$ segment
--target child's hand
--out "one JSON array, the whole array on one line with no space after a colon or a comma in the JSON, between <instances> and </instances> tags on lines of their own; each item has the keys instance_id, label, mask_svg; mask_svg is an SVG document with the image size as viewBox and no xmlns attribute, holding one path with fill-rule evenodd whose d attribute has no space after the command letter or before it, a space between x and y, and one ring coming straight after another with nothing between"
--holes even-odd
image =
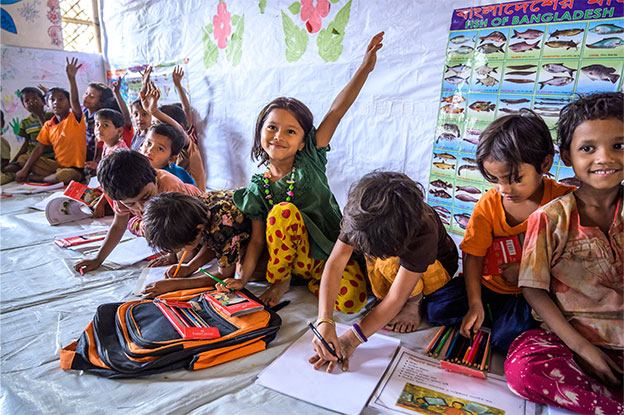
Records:
<instances>
[{"instance_id":1,"label":"child's hand","mask_svg":"<svg viewBox=\"0 0 624 415\"><path fill-rule=\"evenodd\" d=\"M93 215L92 213L93 218L100 218L105 216L107 201L105 197L101 196L95 204L93 208Z\"/></svg>"},{"instance_id":2,"label":"child's hand","mask_svg":"<svg viewBox=\"0 0 624 415\"><path fill-rule=\"evenodd\" d=\"M384 45L381 43L383 40L384 32L380 32L373 37L368 45L367 50L360 68L366 69L369 72L373 70L375 66L377 57L376 52Z\"/></svg>"},{"instance_id":3,"label":"child's hand","mask_svg":"<svg viewBox=\"0 0 624 415\"><path fill-rule=\"evenodd\" d=\"M349 359L359 344L358 340L354 338L350 329L338 339L332 325L326 323L318 326L318 330L325 340L334 347L336 354L341 358L341 362L329 352L315 335L313 341L314 349L318 353L307 361L314 365L314 369L317 370L327 364L326 372L331 373L336 365L340 365L342 371L348 371L349 365Z\"/></svg>"},{"instance_id":4,"label":"child's hand","mask_svg":"<svg viewBox=\"0 0 624 415\"><path fill-rule=\"evenodd\" d=\"M148 267L154 267L170 265L178 263L177 262L177 256L171 253L164 256L161 256L151 261L148 265Z\"/></svg>"},{"instance_id":5,"label":"child's hand","mask_svg":"<svg viewBox=\"0 0 624 415\"><path fill-rule=\"evenodd\" d=\"M173 82L176 87L180 87L181 85L181 79L182 79L184 75L184 71L182 66L181 65L177 65L174 69L172 75Z\"/></svg>"},{"instance_id":6,"label":"child's hand","mask_svg":"<svg viewBox=\"0 0 624 415\"><path fill-rule=\"evenodd\" d=\"M102 263L102 261L97 259L87 259L89 260L85 260L81 261L74 265L74 269L79 272L80 272L81 268L84 273L97 269L98 268L99 268Z\"/></svg>"},{"instance_id":7,"label":"child's hand","mask_svg":"<svg viewBox=\"0 0 624 415\"><path fill-rule=\"evenodd\" d=\"M122 77L120 77L116 80L112 81L111 85L112 85L113 92L117 95L118 94L120 94L121 83Z\"/></svg>"},{"instance_id":8,"label":"child's hand","mask_svg":"<svg viewBox=\"0 0 624 415\"><path fill-rule=\"evenodd\" d=\"M185 264L181 265L179 270L175 278L180 278L187 277L193 274L194 271L195 270L188 265L183 265ZM173 278L177 265L172 265L165 273L165 277L168 278Z\"/></svg>"},{"instance_id":9,"label":"child's hand","mask_svg":"<svg viewBox=\"0 0 624 415\"><path fill-rule=\"evenodd\" d=\"M78 65L77 66L78 60L79 59L75 58L71 58L71 62L67 56L66 59L66 71L68 78L75 78L78 71L82 66L82 64Z\"/></svg>"},{"instance_id":10,"label":"child's hand","mask_svg":"<svg viewBox=\"0 0 624 415\"><path fill-rule=\"evenodd\" d=\"M147 85L150 81L150 76L153 68L152 65L149 65L143 72L139 71L142 77L142 84L143 86Z\"/></svg>"},{"instance_id":11,"label":"child's hand","mask_svg":"<svg viewBox=\"0 0 624 415\"><path fill-rule=\"evenodd\" d=\"M44 93L45 96L46 92L47 94L48 88L41 84L38 84L37 87L38 88Z\"/></svg>"},{"instance_id":12,"label":"child's hand","mask_svg":"<svg viewBox=\"0 0 624 415\"><path fill-rule=\"evenodd\" d=\"M141 91L140 96L141 102L144 109L151 114L155 113L158 109L158 100L160 97L160 92L153 82L149 82L145 91Z\"/></svg>"},{"instance_id":13,"label":"child's hand","mask_svg":"<svg viewBox=\"0 0 624 415\"><path fill-rule=\"evenodd\" d=\"M519 273L520 267L520 263L514 262L515 263L502 264L498 267L503 270L502 277L507 283L513 286L517 286L518 282Z\"/></svg>"},{"instance_id":14,"label":"child's hand","mask_svg":"<svg viewBox=\"0 0 624 415\"><path fill-rule=\"evenodd\" d=\"M593 375L605 384L616 385L620 385L623 372L622 368L617 365L610 357L599 348L587 341L578 352L577 356L581 367L588 372Z\"/></svg>"},{"instance_id":15,"label":"child's hand","mask_svg":"<svg viewBox=\"0 0 624 415\"><path fill-rule=\"evenodd\" d=\"M215 286L219 292L228 292L232 290L237 291L237 290L241 290L245 287L246 283L241 279L229 278L227 278L222 281L226 283L226 285L220 284L222 283L217 283Z\"/></svg>"},{"instance_id":16,"label":"child's hand","mask_svg":"<svg viewBox=\"0 0 624 415\"><path fill-rule=\"evenodd\" d=\"M464 317L460 328L460 332L464 337L471 338L473 333L475 333L480 329L482 324L484 320L485 315L482 303L477 304L479 305L470 306L470 307L467 313Z\"/></svg>"},{"instance_id":17,"label":"child's hand","mask_svg":"<svg viewBox=\"0 0 624 415\"><path fill-rule=\"evenodd\" d=\"M147 285L141 294L145 297L151 298L159 295L165 293L178 290L185 288L185 280L181 280L176 278L177 279L167 279L154 282Z\"/></svg>"},{"instance_id":18,"label":"child's hand","mask_svg":"<svg viewBox=\"0 0 624 415\"><path fill-rule=\"evenodd\" d=\"M98 162L94 161L86 161L84 167L88 169L95 170L93 171L97 170Z\"/></svg>"},{"instance_id":19,"label":"child's hand","mask_svg":"<svg viewBox=\"0 0 624 415\"><path fill-rule=\"evenodd\" d=\"M15 181L18 182L24 182L26 179L29 173L30 172L22 168L16 174Z\"/></svg>"}]
</instances>

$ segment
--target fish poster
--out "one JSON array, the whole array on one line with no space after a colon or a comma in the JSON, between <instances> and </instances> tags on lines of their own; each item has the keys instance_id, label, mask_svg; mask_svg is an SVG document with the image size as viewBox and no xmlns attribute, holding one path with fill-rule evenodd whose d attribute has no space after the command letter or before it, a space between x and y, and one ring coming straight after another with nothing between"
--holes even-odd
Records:
<instances>
[{"instance_id":1,"label":"fish poster","mask_svg":"<svg viewBox=\"0 0 624 415\"><path fill-rule=\"evenodd\" d=\"M624 56L624 0L530 0L459 9L454 10L447 47L428 189L428 202L437 212L449 232L463 235L476 202L491 186L480 173L476 161L476 150L481 132L496 118L519 112L523 108L531 109L544 119L556 141L556 123L561 109L578 96L598 92L622 91ZM561 161L557 150L549 176L563 182L573 182L574 172Z\"/></svg>"}]
</instances>

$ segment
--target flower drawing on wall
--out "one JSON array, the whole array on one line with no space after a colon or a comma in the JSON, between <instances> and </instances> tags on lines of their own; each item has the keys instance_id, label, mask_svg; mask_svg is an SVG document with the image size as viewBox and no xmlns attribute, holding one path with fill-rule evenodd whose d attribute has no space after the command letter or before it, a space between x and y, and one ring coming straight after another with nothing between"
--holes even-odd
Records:
<instances>
[{"instance_id":1,"label":"flower drawing on wall","mask_svg":"<svg viewBox=\"0 0 624 415\"><path fill-rule=\"evenodd\" d=\"M286 46L286 58L288 62L294 62L300 59L305 52L309 41L309 34L316 34L316 42L319 56L327 62L334 62L340 57L343 48L342 43L349 18L352 0L348 1L335 15L334 20L330 22L323 29L323 19L329 15L331 3L337 3L342 0L302 0L292 3L288 8L289 12L300 19L304 24L303 29L282 9L282 21Z\"/></svg>"},{"instance_id":2,"label":"flower drawing on wall","mask_svg":"<svg viewBox=\"0 0 624 415\"><path fill-rule=\"evenodd\" d=\"M14 20L12 16L4 8L0 8L0 27L4 30L11 33L17 34L17 28ZM17 3L22 0L0 0L0 5L8 5Z\"/></svg>"},{"instance_id":3,"label":"flower drawing on wall","mask_svg":"<svg viewBox=\"0 0 624 415\"><path fill-rule=\"evenodd\" d=\"M34 0L31 2L24 2L18 10L22 18L27 21L32 23L39 18L39 11L36 7L40 4L38 0Z\"/></svg>"},{"instance_id":4,"label":"flower drawing on wall","mask_svg":"<svg viewBox=\"0 0 624 415\"><path fill-rule=\"evenodd\" d=\"M204 67L209 68L217 63L221 49L225 51L225 59L230 62L232 66L237 66L240 62L242 55L242 39L244 31L244 15L232 15L227 9L227 5L225 1L219 1L217 7L216 14L212 16L212 22L204 27L202 37L204 48Z\"/></svg>"}]
</instances>

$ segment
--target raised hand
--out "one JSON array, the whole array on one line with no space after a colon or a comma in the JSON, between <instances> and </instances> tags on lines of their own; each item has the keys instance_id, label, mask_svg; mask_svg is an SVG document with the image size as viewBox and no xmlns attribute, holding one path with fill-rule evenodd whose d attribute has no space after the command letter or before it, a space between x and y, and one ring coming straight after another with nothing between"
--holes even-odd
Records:
<instances>
[{"instance_id":1,"label":"raised hand","mask_svg":"<svg viewBox=\"0 0 624 415\"><path fill-rule=\"evenodd\" d=\"M377 51L383 46L382 42L383 40L384 32L380 32L373 37L368 45L361 67L368 70L369 72L373 70L375 66L377 58Z\"/></svg>"},{"instance_id":2,"label":"raised hand","mask_svg":"<svg viewBox=\"0 0 624 415\"><path fill-rule=\"evenodd\" d=\"M111 85L112 85L113 92L116 94L118 94L120 93L122 77L120 77L116 80L112 81Z\"/></svg>"},{"instance_id":3,"label":"raised hand","mask_svg":"<svg viewBox=\"0 0 624 415\"><path fill-rule=\"evenodd\" d=\"M158 101L160 97L160 92L153 82L149 82L146 89L140 93L140 97L142 105L145 110L153 114L157 111L158 107Z\"/></svg>"},{"instance_id":4,"label":"raised hand","mask_svg":"<svg viewBox=\"0 0 624 415\"><path fill-rule=\"evenodd\" d=\"M150 65L143 71L139 71L142 77L142 85L145 86L150 82L150 76L153 68L152 65Z\"/></svg>"},{"instance_id":5,"label":"raised hand","mask_svg":"<svg viewBox=\"0 0 624 415\"><path fill-rule=\"evenodd\" d=\"M78 71L82 66L82 64L78 64L78 59L76 58L71 58L71 61L67 56L66 58L66 70L67 76L71 78L75 78Z\"/></svg>"},{"instance_id":6,"label":"raised hand","mask_svg":"<svg viewBox=\"0 0 624 415\"><path fill-rule=\"evenodd\" d=\"M184 76L184 71L182 66L181 65L177 65L174 69L172 74L172 78L175 86L181 86L181 81Z\"/></svg>"}]
</instances>

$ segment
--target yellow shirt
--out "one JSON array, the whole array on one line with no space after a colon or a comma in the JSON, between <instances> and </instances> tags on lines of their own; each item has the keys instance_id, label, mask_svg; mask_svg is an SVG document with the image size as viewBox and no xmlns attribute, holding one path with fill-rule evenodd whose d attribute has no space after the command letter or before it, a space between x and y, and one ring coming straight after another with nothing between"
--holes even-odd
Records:
<instances>
[{"instance_id":1,"label":"yellow shirt","mask_svg":"<svg viewBox=\"0 0 624 415\"><path fill-rule=\"evenodd\" d=\"M86 141L86 126L83 115L78 120L72 111L61 121L57 122L56 116L45 123L36 139L44 145L52 145L54 150L56 160L61 168L68 168L70 167L83 168L85 164L87 148Z\"/></svg>"}]
</instances>

